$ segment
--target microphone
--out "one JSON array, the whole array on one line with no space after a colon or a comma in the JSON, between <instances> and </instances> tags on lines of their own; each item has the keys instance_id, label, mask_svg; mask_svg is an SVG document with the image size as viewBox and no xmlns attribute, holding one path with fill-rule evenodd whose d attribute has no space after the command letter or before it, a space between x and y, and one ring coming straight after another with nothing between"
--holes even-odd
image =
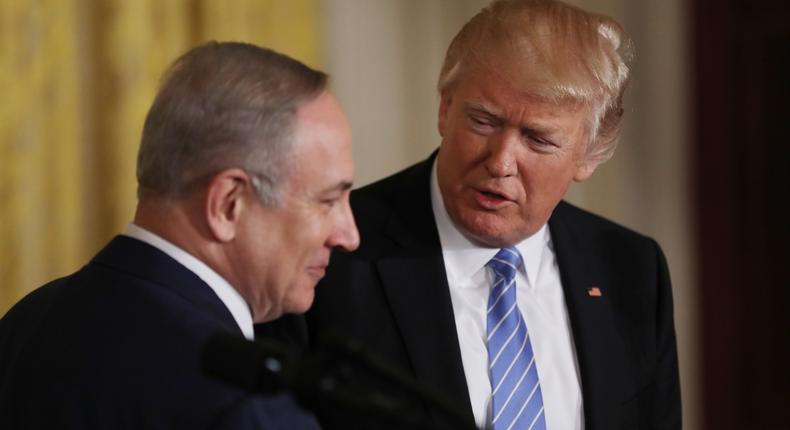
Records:
<instances>
[{"instance_id":1,"label":"microphone","mask_svg":"<svg viewBox=\"0 0 790 430\"><path fill-rule=\"evenodd\" d=\"M253 341L227 334L218 334L211 337L206 344L202 358L203 368L207 374L251 392L266 394L290 392L302 407L317 413L328 404L361 414L381 416L406 428L419 429L435 429L435 425L410 413L405 406L410 399L419 398L436 409L447 419L448 428L478 430L473 422L466 419L441 395L423 387L417 381L365 350L360 343L334 333L319 338L319 347L314 353L306 354L277 342L266 339ZM366 371L389 383L399 394L383 389L371 391L353 387L356 370Z\"/></svg>"},{"instance_id":2,"label":"microphone","mask_svg":"<svg viewBox=\"0 0 790 430\"><path fill-rule=\"evenodd\" d=\"M266 394L271 394L287 390L289 386L288 375L292 374L292 369L298 360L295 353L282 345L269 341L260 341L252 342L236 336L225 334L218 334L210 337L204 349L202 359L203 369L208 375L224 381L248 391Z\"/></svg>"},{"instance_id":3,"label":"microphone","mask_svg":"<svg viewBox=\"0 0 790 430\"><path fill-rule=\"evenodd\" d=\"M244 389L249 392L268 394L289 392L304 408L315 411L321 406L321 402L328 401L355 410L388 414L398 409L397 403L380 395L372 400L367 396L360 396L353 393L346 392L338 381L346 378L350 371L346 360L326 359L324 354L302 354L295 349L269 339L252 341L237 336L226 334L217 334L209 338L203 351L202 362L203 368L207 375Z\"/></svg>"}]
</instances>

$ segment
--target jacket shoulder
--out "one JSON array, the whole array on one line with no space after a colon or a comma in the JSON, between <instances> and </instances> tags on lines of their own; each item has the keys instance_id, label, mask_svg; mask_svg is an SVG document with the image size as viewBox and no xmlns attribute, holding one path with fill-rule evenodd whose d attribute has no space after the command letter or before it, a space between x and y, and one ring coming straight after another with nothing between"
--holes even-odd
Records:
<instances>
[{"instance_id":1,"label":"jacket shoulder","mask_svg":"<svg viewBox=\"0 0 790 430\"><path fill-rule=\"evenodd\" d=\"M351 200L352 208L356 211L363 211L374 208L391 208L403 204L414 203L414 199L418 196L429 196L430 178L430 172L433 160L433 156L428 159L413 165L384 178L355 190L351 194Z\"/></svg>"},{"instance_id":2,"label":"jacket shoulder","mask_svg":"<svg viewBox=\"0 0 790 430\"><path fill-rule=\"evenodd\" d=\"M51 307L65 286L73 276L73 275L51 281L29 293L13 306L0 321L0 340L12 332L34 325L36 318L44 314L49 307Z\"/></svg>"},{"instance_id":3,"label":"jacket shoulder","mask_svg":"<svg viewBox=\"0 0 790 430\"><path fill-rule=\"evenodd\" d=\"M430 190L430 176L434 156L385 178L353 191L351 195L351 205L362 240L360 247L355 255L367 254L371 250L378 250L389 247L393 240L397 242L409 241L409 238L419 238L419 240L430 240L435 237L438 242L432 210Z\"/></svg>"},{"instance_id":4,"label":"jacket shoulder","mask_svg":"<svg viewBox=\"0 0 790 430\"><path fill-rule=\"evenodd\" d=\"M630 243L634 245L649 246L658 246L654 239L606 218L583 209L562 200L555 209L549 221L551 230L564 229L571 231L581 239L592 241L600 240Z\"/></svg>"}]
</instances>

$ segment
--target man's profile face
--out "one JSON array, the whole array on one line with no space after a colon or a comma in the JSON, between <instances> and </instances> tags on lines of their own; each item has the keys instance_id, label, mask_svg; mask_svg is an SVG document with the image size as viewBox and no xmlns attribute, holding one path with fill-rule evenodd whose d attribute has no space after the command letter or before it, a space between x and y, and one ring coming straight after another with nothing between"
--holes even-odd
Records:
<instances>
[{"instance_id":1,"label":"man's profile face","mask_svg":"<svg viewBox=\"0 0 790 430\"><path fill-rule=\"evenodd\" d=\"M587 179L594 169L582 162L587 136L588 109L580 106L548 103L535 97L496 74L470 68L461 74L456 82L442 94L439 116L439 131L443 138L437 161L437 176L445 207L454 223L470 240L484 246L501 247L513 245L535 233L546 221L572 181Z\"/></svg>"},{"instance_id":2,"label":"man's profile face","mask_svg":"<svg viewBox=\"0 0 790 430\"><path fill-rule=\"evenodd\" d=\"M249 283L255 285L256 297L251 304L255 321L269 320L283 313L303 313L312 305L315 285L323 277L329 261L331 251L335 246L351 251L359 245L359 237L349 204L349 194L354 174L354 166L352 157L350 129L345 115L332 95L325 93L316 99L300 107L297 112L291 152L288 159L287 176L280 189L280 204L274 207L254 204L252 216L247 218L247 234L250 274Z\"/></svg>"}]
</instances>

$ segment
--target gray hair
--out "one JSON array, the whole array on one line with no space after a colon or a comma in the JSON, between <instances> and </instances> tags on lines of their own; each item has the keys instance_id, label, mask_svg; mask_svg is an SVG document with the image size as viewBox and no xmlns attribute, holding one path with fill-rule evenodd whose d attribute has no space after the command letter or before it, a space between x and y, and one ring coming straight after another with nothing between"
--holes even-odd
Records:
<instances>
[{"instance_id":1,"label":"gray hair","mask_svg":"<svg viewBox=\"0 0 790 430\"><path fill-rule=\"evenodd\" d=\"M448 89L457 81L465 67L481 67L496 70L506 69L510 73L509 78L535 96L557 103L563 102L580 103L589 107L592 114L589 126L590 141L587 147L587 159L598 163L604 162L612 156L619 136L623 113L623 95L629 79L629 64L633 55L632 41L612 18L591 13L555 0L495 0L469 21L454 39L448 49L439 79L438 88L440 92Z\"/></svg>"},{"instance_id":2,"label":"gray hair","mask_svg":"<svg viewBox=\"0 0 790 430\"><path fill-rule=\"evenodd\" d=\"M262 203L270 205L276 204L290 151L296 111L303 104L314 99L326 89L327 75L280 53L250 44L233 42L209 42L191 50L175 61L164 76L157 96L146 117L137 163L138 197L154 196L175 199L182 198L223 170L230 168L241 168L250 175L252 184Z\"/></svg>"}]
</instances>

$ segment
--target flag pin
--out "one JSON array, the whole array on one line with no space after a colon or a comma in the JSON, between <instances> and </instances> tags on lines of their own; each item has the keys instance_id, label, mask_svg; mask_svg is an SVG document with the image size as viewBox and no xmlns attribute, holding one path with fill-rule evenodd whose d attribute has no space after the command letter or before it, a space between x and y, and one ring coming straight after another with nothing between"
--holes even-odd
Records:
<instances>
[{"instance_id":1,"label":"flag pin","mask_svg":"<svg viewBox=\"0 0 790 430\"><path fill-rule=\"evenodd\" d=\"M602 294L601 290L597 287L592 287L591 289L590 287L587 291L588 296L593 297L600 297L603 295Z\"/></svg>"}]
</instances>

